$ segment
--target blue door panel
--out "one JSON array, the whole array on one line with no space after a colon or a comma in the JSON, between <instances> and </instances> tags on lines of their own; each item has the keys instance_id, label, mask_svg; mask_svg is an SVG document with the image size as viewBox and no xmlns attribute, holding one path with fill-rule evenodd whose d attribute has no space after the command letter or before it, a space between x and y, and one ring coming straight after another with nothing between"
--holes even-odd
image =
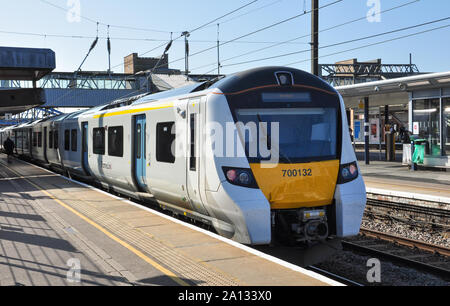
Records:
<instances>
[{"instance_id":1,"label":"blue door panel","mask_svg":"<svg viewBox=\"0 0 450 306\"><path fill-rule=\"evenodd\" d=\"M137 182L141 188L147 188L146 179L146 119L145 115L136 116L135 125L135 174Z\"/></svg>"}]
</instances>

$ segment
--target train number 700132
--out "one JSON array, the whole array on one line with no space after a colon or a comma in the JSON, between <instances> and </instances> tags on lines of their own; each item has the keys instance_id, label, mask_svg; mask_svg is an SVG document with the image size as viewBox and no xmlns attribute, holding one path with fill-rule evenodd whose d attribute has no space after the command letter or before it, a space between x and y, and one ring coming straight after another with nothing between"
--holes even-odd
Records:
<instances>
[{"instance_id":1,"label":"train number 700132","mask_svg":"<svg viewBox=\"0 0 450 306\"><path fill-rule=\"evenodd\" d=\"M299 177L303 176L305 177L314 175L312 173L312 169L294 169L292 170L282 170L283 174L283 177Z\"/></svg>"}]
</instances>

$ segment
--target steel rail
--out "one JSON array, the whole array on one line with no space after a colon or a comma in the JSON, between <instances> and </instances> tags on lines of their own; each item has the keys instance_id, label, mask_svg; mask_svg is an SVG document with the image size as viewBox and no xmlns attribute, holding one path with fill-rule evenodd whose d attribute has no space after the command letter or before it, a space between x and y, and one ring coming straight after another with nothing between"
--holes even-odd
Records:
<instances>
[{"instance_id":1,"label":"steel rail","mask_svg":"<svg viewBox=\"0 0 450 306\"><path fill-rule=\"evenodd\" d=\"M361 228L360 232L366 236L388 241L395 243L413 248L415 248L429 252L445 256L450 257L450 249L445 247L416 240L392 234L384 233L377 231L365 228Z\"/></svg>"},{"instance_id":2,"label":"steel rail","mask_svg":"<svg viewBox=\"0 0 450 306\"><path fill-rule=\"evenodd\" d=\"M431 264L422 262L412 259L407 256L402 256L391 253L387 250L380 250L375 248L375 246L358 244L358 242L341 241L344 248L353 251L358 251L366 254L378 256L406 265L412 268L418 269L429 272L450 279L450 270ZM369 237L396 243L411 247L413 244L416 249L420 245L422 250L433 250L433 253L438 253L438 251L447 254L450 250L444 247L437 246L393 235L378 232L364 229L361 229L361 233Z\"/></svg>"}]
</instances>

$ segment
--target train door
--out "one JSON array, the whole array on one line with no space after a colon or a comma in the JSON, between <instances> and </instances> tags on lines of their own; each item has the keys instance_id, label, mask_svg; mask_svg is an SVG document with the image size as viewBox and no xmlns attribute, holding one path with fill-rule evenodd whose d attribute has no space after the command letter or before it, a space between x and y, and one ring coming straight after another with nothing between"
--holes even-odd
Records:
<instances>
[{"instance_id":1,"label":"train door","mask_svg":"<svg viewBox=\"0 0 450 306\"><path fill-rule=\"evenodd\" d=\"M47 131L47 127L44 127L43 143L43 147L44 161L45 159L46 163L50 163L48 162L47 153L47 143L48 145L47 139L48 135Z\"/></svg>"},{"instance_id":2,"label":"train door","mask_svg":"<svg viewBox=\"0 0 450 306\"><path fill-rule=\"evenodd\" d=\"M146 169L147 160L146 157L146 115L139 115L134 117L135 118L134 123L134 165L135 179L139 186L143 190L147 190Z\"/></svg>"},{"instance_id":3,"label":"train door","mask_svg":"<svg viewBox=\"0 0 450 306\"><path fill-rule=\"evenodd\" d=\"M82 157L81 155L83 169L87 175L90 175L89 164L88 154L89 152L88 142L89 138L87 137L89 136L88 123L83 121L82 126Z\"/></svg>"},{"instance_id":4,"label":"train door","mask_svg":"<svg viewBox=\"0 0 450 306\"><path fill-rule=\"evenodd\" d=\"M188 136L187 143L187 150L188 154L187 159L187 165L186 169L187 173L187 183L186 183L188 195L192 206L199 212L208 215L208 213L204 207L202 202L201 189L201 153L201 144L202 126L203 128L200 106L201 108L200 98L189 100L188 104L187 127Z\"/></svg>"}]
</instances>

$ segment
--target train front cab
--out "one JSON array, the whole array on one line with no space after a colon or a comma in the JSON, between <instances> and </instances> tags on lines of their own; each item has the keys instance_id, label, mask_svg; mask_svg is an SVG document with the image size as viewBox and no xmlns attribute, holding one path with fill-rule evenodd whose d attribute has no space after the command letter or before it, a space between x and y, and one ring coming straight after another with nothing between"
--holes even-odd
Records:
<instances>
[{"instance_id":1,"label":"train front cab","mask_svg":"<svg viewBox=\"0 0 450 306\"><path fill-rule=\"evenodd\" d=\"M210 102L226 99L240 138L242 147L247 163L239 158L216 158L216 169L223 179L221 187L241 211L231 223L236 227L234 235L245 236L253 244L264 244L274 239L290 242L300 242L322 240L332 236L342 237L356 235L359 231L366 199L364 183L360 175L355 154L351 145L343 102L335 90L315 77L297 70L283 71L279 74L273 69L255 71L254 75L244 75L236 76L237 81L226 84L219 84L220 90ZM264 84L245 89L246 76L254 82L260 76ZM290 81L284 87L279 81L281 75ZM216 119L223 117L224 111L217 111L221 114L210 115ZM255 126L257 130L257 137L250 132ZM244 229L238 227L246 224L247 236ZM257 149L251 139L257 139ZM266 202L261 201L261 192Z\"/></svg>"}]
</instances>

